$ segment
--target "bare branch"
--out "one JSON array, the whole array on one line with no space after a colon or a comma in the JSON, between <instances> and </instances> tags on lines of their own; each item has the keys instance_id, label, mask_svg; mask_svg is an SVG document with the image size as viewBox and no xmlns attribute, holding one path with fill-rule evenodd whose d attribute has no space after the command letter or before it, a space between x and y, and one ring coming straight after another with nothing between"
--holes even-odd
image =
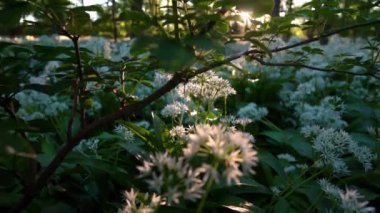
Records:
<instances>
[{"instance_id":1,"label":"bare branch","mask_svg":"<svg viewBox=\"0 0 380 213\"><path fill-rule=\"evenodd\" d=\"M357 24L349 26L344 28L338 29L334 31L317 36L313 38L311 38L295 44L279 48L276 48L270 51L271 52L273 53L282 51L305 45L319 40L323 38L326 38L332 36L332 35L340 33L354 29L359 28L376 25L380 24L380 19L379 19L365 23Z\"/></svg>"},{"instance_id":2,"label":"bare branch","mask_svg":"<svg viewBox=\"0 0 380 213\"><path fill-rule=\"evenodd\" d=\"M315 67L307 65L300 63L295 62L289 63L277 63L267 62L257 57L252 56L252 58L258 62L262 65L268 66L285 67L307 68L312 70L330 73L349 74L349 75L362 76L373 77L379 79L380 79L380 77L370 73L358 73L346 71L331 69Z\"/></svg>"}]
</instances>

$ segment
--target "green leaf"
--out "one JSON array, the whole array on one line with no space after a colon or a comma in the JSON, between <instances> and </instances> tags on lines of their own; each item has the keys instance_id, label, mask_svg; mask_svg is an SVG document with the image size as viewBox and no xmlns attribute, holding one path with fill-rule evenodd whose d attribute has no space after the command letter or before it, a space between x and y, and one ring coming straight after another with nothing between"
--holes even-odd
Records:
<instances>
[{"instance_id":1,"label":"green leaf","mask_svg":"<svg viewBox=\"0 0 380 213\"><path fill-rule=\"evenodd\" d=\"M33 11L33 8L30 2L24 1L19 1L13 0L15 1L8 1L1 4L0 5L0 9L2 5L2 9L0 11L0 26L7 27L14 27L18 25L19 25L20 21L23 16L28 14Z\"/></svg>"},{"instance_id":2,"label":"green leaf","mask_svg":"<svg viewBox=\"0 0 380 213\"><path fill-rule=\"evenodd\" d=\"M67 27L68 31L70 34L79 35L88 34L92 29L92 22L90 16L86 11L86 7L77 7L79 8L74 8L68 12L69 14L69 20Z\"/></svg>"},{"instance_id":3,"label":"green leaf","mask_svg":"<svg viewBox=\"0 0 380 213\"><path fill-rule=\"evenodd\" d=\"M193 50L189 48L182 46L179 42L169 39L162 39L157 42L158 48L153 48L151 52L152 56L157 58L161 67L168 71L175 71L183 69L190 66L195 61L195 55Z\"/></svg>"},{"instance_id":4,"label":"green leaf","mask_svg":"<svg viewBox=\"0 0 380 213\"><path fill-rule=\"evenodd\" d=\"M271 52L267 46L257 39L253 38L248 38L247 40L251 42L253 45L254 46L258 47L259 49L263 51L271 57L272 57L272 56Z\"/></svg>"},{"instance_id":5,"label":"green leaf","mask_svg":"<svg viewBox=\"0 0 380 213\"><path fill-rule=\"evenodd\" d=\"M259 152L259 157L260 163L263 163L267 165L273 169L278 174L281 176L286 176L286 175L282 166L278 159L275 157L270 153L266 151L263 150Z\"/></svg>"},{"instance_id":6,"label":"green leaf","mask_svg":"<svg viewBox=\"0 0 380 213\"><path fill-rule=\"evenodd\" d=\"M224 47L222 43L221 42L210 37L204 36L190 36L186 38L185 37L184 42L188 45L194 46L197 49L199 49L207 51L213 50L217 52L218 53L223 53L224 51Z\"/></svg>"},{"instance_id":7,"label":"green leaf","mask_svg":"<svg viewBox=\"0 0 380 213\"><path fill-rule=\"evenodd\" d=\"M254 37L260 37L264 35L265 34L267 33L264 31L247 31L244 36L246 39Z\"/></svg>"},{"instance_id":8,"label":"green leaf","mask_svg":"<svg viewBox=\"0 0 380 213\"><path fill-rule=\"evenodd\" d=\"M311 159L313 159L313 150L310 143L307 142L304 137L297 132L292 130L284 131L286 130L281 130L279 131L264 131L262 134L274 140L276 145L284 146L285 145L290 147L294 150L301 156Z\"/></svg>"},{"instance_id":9,"label":"green leaf","mask_svg":"<svg viewBox=\"0 0 380 213\"><path fill-rule=\"evenodd\" d=\"M58 202L51 205L45 206L44 205L44 210L43 208L42 213L48 213L53 212L60 213L71 212L75 212L75 209L72 207L62 202Z\"/></svg>"},{"instance_id":10,"label":"green leaf","mask_svg":"<svg viewBox=\"0 0 380 213\"><path fill-rule=\"evenodd\" d=\"M149 23L153 21L151 19L146 13L139 11L127 11L121 14L120 14L119 18L122 19L130 21L134 21L143 22Z\"/></svg>"},{"instance_id":11,"label":"green leaf","mask_svg":"<svg viewBox=\"0 0 380 213\"><path fill-rule=\"evenodd\" d=\"M284 198L280 197L276 203L274 207L274 213L284 213L288 212L288 211L290 207L290 205Z\"/></svg>"},{"instance_id":12,"label":"green leaf","mask_svg":"<svg viewBox=\"0 0 380 213\"><path fill-rule=\"evenodd\" d=\"M42 154L39 154L37 158L43 168L49 165L51 161L54 157L58 149L58 145L53 142L49 140L44 140L46 141L42 141L41 148Z\"/></svg>"},{"instance_id":13,"label":"green leaf","mask_svg":"<svg viewBox=\"0 0 380 213\"><path fill-rule=\"evenodd\" d=\"M194 62L195 58L194 51L190 48L184 46L176 40L166 38L158 37L137 37L132 43L130 51L131 54L136 56L145 53L150 52L150 56L151 56L157 60L160 67L168 71L175 71L180 70L189 66Z\"/></svg>"}]
</instances>

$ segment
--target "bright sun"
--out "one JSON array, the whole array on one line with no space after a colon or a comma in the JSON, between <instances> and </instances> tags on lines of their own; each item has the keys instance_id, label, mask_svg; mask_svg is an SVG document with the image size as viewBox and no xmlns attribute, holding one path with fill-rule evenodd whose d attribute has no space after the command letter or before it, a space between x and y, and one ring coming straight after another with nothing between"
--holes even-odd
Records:
<instances>
[{"instance_id":1,"label":"bright sun","mask_svg":"<svg viewBox=\"0 0 380 213\"><path fill-rule=\"evenodd\" d=\"M249 12L242 11L241 10L239 14L245 24L251 23L250 22L251 16Z\"/></svg>"}]
</instances>

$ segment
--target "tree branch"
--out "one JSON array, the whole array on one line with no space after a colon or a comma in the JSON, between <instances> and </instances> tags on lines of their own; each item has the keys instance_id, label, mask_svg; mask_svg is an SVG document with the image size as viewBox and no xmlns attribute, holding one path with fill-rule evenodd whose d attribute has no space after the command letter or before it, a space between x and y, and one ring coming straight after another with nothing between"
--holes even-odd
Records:
<instances>
[{"instance_id":1,"label":"tree branch","mask_svg":"<svg viewBox=\"0 0 380 213\"><path fill-rule=\"evenodd\" d=\"M357 76L362 76L373 77L379 79L380 79L380 77L376 76L375 74L367 73L358 73L346 71L331 69L315 67L307 65L300 63L294 62L296 63L277 63L267 62L257 57L253 56L252 55L252 59L256 60L258 62L262 65L268 66L285 67L297 67L306 68L317 71L331 73L347 74Z\"/></svg>"},{"instance_id":2,"label":"tree branch","mask_svg":"<svg viewBox=\"0 0 380 213\"><path fill-rule=\"evenodd\" d=\"M308 44L319 40L323 38L326 38L335 34L336 34L350 30L354 29L359 28L380 24L380 19L378 19L376 20L364 23L352 25L344 28L338 29L334 31L317 36L313 38L311 38L295 44L279 48L276 48L270 51L271 52L273 53L282 51L294 48L300 46Z\"/></svg>"},{"instance_id":3,"label":"tree branch","mask_svg":"<svg viewBox=\"0 0 380 213\"><path fill-rule=\"evenodd\" d=\"M73 98L77 98L77 103L79 103L79 108L81 125L82 129L86 124L86 119L84 106L84 102L83 97L84 99L84 82L83 69L81 59L79 43L79 36L72 36L71 40L74 45L77 70L76 88L77 96Z\"/></svg>"}]
</instances>

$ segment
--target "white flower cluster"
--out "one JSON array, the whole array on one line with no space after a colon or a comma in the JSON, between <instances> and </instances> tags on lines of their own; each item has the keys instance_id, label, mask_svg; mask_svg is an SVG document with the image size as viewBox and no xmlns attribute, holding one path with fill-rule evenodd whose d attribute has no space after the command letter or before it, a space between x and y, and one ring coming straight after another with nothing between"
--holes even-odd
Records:
<instances>
[{"instance_id":1,"label":"white flower cluster","mask_svg":"<svg viewBox=\"0 0 380 213\"><path fill-rule=\"evenodd\" d=\"M201 125L197 125L187 130L189 133L186 138L188 141L187 147L183 148L183 156L179 157L172 156L167 153L158 153L150 156L149 159L143 161L143 165L136 167L140 172L140 178L144 179L150 189L162 197L159 201L164 201L168 205L178 204L185 200L194 202L200 199L205 192L206 183L211 183L218 182L222 179L226 180L227 184L231 184L232 182L239 183L239 179L243 174L254 173L253 167L257 165L258 160L257 153L253 148L251 143L254 139L252 135L238 131L233 131L223 126ZM136 209L135 199L128 199L125 209ZM201 155L203 160L195 165L191 164L194 158L200 157Z\"/></svg>"},{"instance_id":2,"label":"white flower cluster","mask_svg":"<svg viewBox=\"0 0 380 213\"><path fill-rule=\"evenodd\" d=\"M188 134L189 140L188 145L183 149L184 155L188 158L200 154L205 155L209 155L219 164L224 165L225 168L221 175L217 169L215 174L220 174L216 177L216 181L219 181L220 175L226 178L228 185L232 182L239 183L239 178L245 173L254 173L252 167L256 166L257 162L258 162L257 153L253 148L252 142L254 141L253 136L247 133L236 131L230 131L227 128L220 125L216 126L208 125L196 125L194 134ZM216 162L210 162L211 166Z\"/></svg>"},{"instance_id":3,"label":"white flower cluster","mask_svg":"<svg viewBox=\"0 0 380 213\"><path fill-rule=\"evenodd\" d=\"M256 105L258 104L251 102L253 103L249 103L243 107L239 109L238 113L237 113L240 118L247 118L251 119L255 121L259 120L266 116L268 114L268 110L264 107L260 107Z\"/></svg>"},{"instance_id":4,"label":"white flower cluster","mask_svg":"<svg viewBox=\"0 0 380 213\"><path fill-rule=\"evenodd\" d=\"M169 132L171 137L176 138L174 137L181 138L185 138L185 137L187 133L187 132L186 128L182 125L178 125L174 127L169 131L171 132Z\"/></svg>"},{"instance_id":5,"label":"white flower cluster","mask_svg":"<svg viewBox=\"0 0 380 213\"><path fill-rule=\"evenodd\" d=\"M74 148L76 151L85 152L88 150L96 154L97 154L98 149L100 141L98 138L92 137L94 138L90 138L81 140L79 144Z\"/></svg>"},{"instance_id":6,"label":"white flower cluster","mask_svg":"<svg viewBox=\"0 0 380 213\"><path fill-rule=\"evenodd\" d=\"M184 157L175 158L166 153L158 153L160 154L151 155L149 159L143 162L143 165L137 167L141 174L140 176L146 179L149 188L166 198L168 204L178 204L182 199L186 200L195 201L201 197L204 191L203 189L204 181L202 178L202 172L198 169L193 169Z\"/></svg>"},{"instance_id":7,"label":"white flower cluster","mask_svg":"<svg viewBox=\"0 0 380 213\"><path fill-rule=\"evenodd\" d=\"M152 83L154 88L159 88L163 86L165 84L172 78L172 74L162 73L161 73L158 71L156 71L154 75L154 78L153 83Z\"/></svg>"},{"instance_id":8,"label":"white flower cluster","mask_svg":"<svg viewBox=\"0 0 380 213\"><path fill-rule=\"evenodd\" d=\"M49 61L45 66L43 72L37 76L34 76L30 75L29 78L29 83L34 84L40 84L45 85L51 81L55 83L56 79L52 73L55 70L61 65L61 63L57 61Z\"/></svg>"},{"instance_id":9,"label":"white flower cluster","mask_svg":"<svg viewBox=\"0 0 380 213\"><path fill-rule=\"evenodd\" d=\"M111 44L107 39L99 37L92 37L92 38L88 40L81 43L82 47L86 48L92 51L95 55L99 56L103 56L105 58L110 59L112 50L111 48Z\"/></svg>"},{"instance_id":10,"label":"white flower cluster","mask_svg":"<svg viewBox=\"0 0 380 213\"><path fill-rule=\"evenodd\" d=\"M353 154L356 159L361 163L366 171L371 170L372 168L372 162L376 157L376 155L372 153L368 147L364 146L359 146L357 142L353 140L348 134L348 133L342 130L336 130L331 128L329 129L321 129L318 135L314 138L313 143L313 148L319 153L320 159L317 163L318 166L330 165L332 166L335 174L338 175L344 175L349 173L349 169L343 157L349 154Z\"/></svg>"},{"instance_id":11,"label":"white flower cluster","mask_svg":"<svg viewBox=\"0 0 380 213\"><path fill-rule=\"evenodd\" d=\"M297 162L296 158L292 155L288 153L280 153L282 154L278 154L277 157L280 160L282 160L281 164L282 163L284 167L284 171L285 173L289 173L293 172L297 170L304 170L308 168L308 166L307 164L303 164L297 163Z\"/></svg>"},{"instance_id":12,"label":"white flower cluster","mask_svg":"<svg viewBox=\"0 0 380 213\"><path fill-rule=\"evenodd\" d=\"M324 179L319 179L318 183L323 191L333 199L333 200L338 202L339 204L340 209L346 212L370 213L374 213L376 208L367 206L369 202L367 201L361 201L364 197L358 192L354 189L345 188L347 189L345 190L341 190L338 186L331 184L328 180Z\"/></svg>"},{"instance_id":13,"label":"white flower cluster","mask_svg":"<svg viewBox=\"0 0 380 213\"><path fill-rule=\"evenodd\" d=\"M341 118L344 108L341 99L337 97L328 96L321 100L320 105L315 105L315 106L305 103L296 107L296 112L299 118L299 120L302 126L308 126L317 125L328 128L341 128L346 126L348 124Z\"/></svg>"},{"instance_id":14,"label":"white flower cluster","mask_svg":"<svg viewBox=\"0 0 380 213\"><path fill-rule=\"evenodd\" d=\"M289 162L295 162L296 160L294 156L288 153L280 153L282 154L278 154L277 157L278 159L285 160Z\"/></svg>"},{"instance_id":15,"label":"white flower cluster","mask_svg":"<svg viewBox=\"0 0 380 213\"><path fill-rule=\"evenodd\" d=\"M218 76L212 71L208 71L208 72L198 75L187 83L176 88L176 90L180 97L182 97L187 100L191 100L191 97L197 98L205 102L211 101L211 102L217 99L222 97L226 97L230 95L236 94L236 91L231 86L228 80L226 80Z\"/></svg>"},{"instance_id":16,"label":"white flower cluster","mask_svg":"<svg viewBox=\"0 0 380 213\"><path fill-rule=\"evenodd\" d=\"M129 190L131 191L125 191L125 195L124 193L126 204L123 209L119 209L118 213L153 213L158 209L159 205L165 203L164 199L162 197L155 194L154 194L150 196L147 192L143 195L138 197L139 193L134 191L134 189Z\"/></svg>"},{"instance_id":17,"label":"white flower cluster","mask_svg":"<svg viewBox=\"0 0 380 213\"><path fill-rule=\"evenodd\" d=\"M114 50L112 53L112 60L115 61L122 61L123 59L124 58L130 56L130 48L131 46L129 42L117 42L119 43L115 43Z\"/></svg>"},{"instance_id":18,"label":"white flower cluster","mask_svg":"<svg viewBox=\"0 0 380 213\"><path fill-rule=\"evenodd\" d=\"M125 141L132 142L134 141L134 136L133 131L132 133L129 129L122 125L119 125L115 127L114 132L122 136L122 137Z\"/></svg>"},{"instance_id":19,"label":"white flower cluster","mask_svg":"<svg viewBox=\"0 0 380 213\"><path fill-rule=\"evenodd\" d=\"M164 117L170 117L174 118L180 115L181 115L186 112L190 110L189 109L187 105L183 103L176 101L172 103L165 106L161 111L161 115Z\"/></svg>"},{"instance_id":20,"label":"white flower cluster","mask_svg":"<svg viewBox=\"0 0 380 213\"><path fill-rule=\"evenodd\" d=\"M233 124L232 125L240 124L239 125L245 126L253 122L254 122L254 120L246 117L237 118L237 117L232 115L228 115L223 117L219 120L224 124L229 125Z\"/></svg>"},{"instance_id":21,"label":"white flower cluster","mask_svg":"<svg viewBox=\"0 0 380 213\"><path fill-rule=\"evenodd\" d=\"M253 120L249 118L243 117L241 118L236 118L233 122L233 124L239 124L243 126L245 126L253 122L255 120Z\"/></svg>"},{"instance_id":22,"label":"white flower cluster","mask_svg":"<svg viewBox=\"0 0 380 213\"><path fill-rule=\"evenodd\" d=\"M60 113L68 110L69 109L68 105L64 102L59 100L56 96L50 96L46 94L32 90L25 90L20 92L15 95L15 99L19 102L21 106L17 112L17 115L24 120L27 121L38 119L46 119L46 116L50 117L51 116L56 116Z\"/></svg>"},{"instance_id":23,"label":"white flower cluster","mask_svg":"<svg viewBox=\"0 0 380 213\"><path fill-rule=\"evenodd\" d=\"M369 77L363 76L355 76L348 86L350 87L350 90L346 91L348 92L350 96L357 97L359 100L374 101L378 100L380 97L380 91L379 86L380 88L380 83L377 79L373 79Z\"/></svg>"}]
</instances>

